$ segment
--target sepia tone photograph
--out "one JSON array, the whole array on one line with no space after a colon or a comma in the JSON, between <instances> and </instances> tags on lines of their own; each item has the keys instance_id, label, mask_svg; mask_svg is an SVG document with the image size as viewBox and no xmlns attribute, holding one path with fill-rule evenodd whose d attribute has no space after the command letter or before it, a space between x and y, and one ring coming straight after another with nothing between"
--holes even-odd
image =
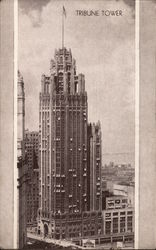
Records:
<instances>
[{"instance_id":1,"label":"sepia tone photograph","mask_svg":"<svg viewBox=\"0 0 156 250\"><path fill-rule=\"evenodd\" d=\"M59 0L0 0L0 25L1 43L0 78L1 82L0 101L0 135L1 139L0 150L0 226L0 249L57 249L61 250L84 249L107 249L111 250L120 249L152 249L156 248L155 227L155 183L156 178L155 165L155 133L156 129L155 108L155 85L156 75L152 69L155 64L156 50L155 46L156 30L154 29L156 6L156 0L135 0Z\"/></svg>"},{"instance_id":2,"label":"sepia tone photograph","mask_svg":"<svg viewBox=\"0 0 156 250\"><path fill-rule=\"evenodd\" d=\"M133 249L156 249L156 229L155 225L156 217L156 156L156 117L156 83L156 0L116 0L76 1L28 0L0 0L0 7L0 249Z\"/></svg>"},{"instance_id":3,"label":"sepia tone photograph","mask_svg":"<svg viewBox=\"0 0 156 250\"><path fill-rule=\"evenodd\" d=\"M72 249L94 249L134 248L134 212L135 167L134 163L135 155L135 140L134 136L135 122L134 104L135 72L135 1L129 1L56 1L33 1L19 0L18 5L18 124L17 130L18 140L19 208L19 238L17 244L21 247L32 249L36 247L59 249L67 248Z\"/></svg>"}]
</instances>

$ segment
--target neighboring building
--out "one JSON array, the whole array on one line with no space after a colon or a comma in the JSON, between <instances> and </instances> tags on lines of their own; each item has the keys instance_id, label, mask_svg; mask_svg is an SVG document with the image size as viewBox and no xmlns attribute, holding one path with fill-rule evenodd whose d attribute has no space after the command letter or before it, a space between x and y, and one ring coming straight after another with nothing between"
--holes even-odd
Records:
<instances>
[{"instance_id":1,"label":"neighboring building","mask_svg":"<svg viewBox=\"0 0 156 250\"><path fill-rule=\"evenodd\" d=\"M101 137L102 139L100 123L99 121L97 124L89 124L88 127L88 171L89 175L88 182L88 193L87 195L89 200L88 203L90 205L89 208L91 211L97 210L101 210L102 206L102 202L101 177L101 163L102 165L101 158L101 154L102 146Z\"/></svg>"},{"instance_id":2,"label":"neighboring building","mask_svg":"<svg viewBox=\"0 0 156 250\"><path fill-rule=\"evenodd\" d=\"M102 213L103 213L104 228L103 229L104 235L110 237L110 242L111 242L116 239L116 241L121 241L125 243L132 242L133 244L134 240L134 209L129 202L128 197L122 196L113 196L109 197L106 197L106 206Z\"/></svg>"},{"instance_id":3,"label":"neighboring building","mask_svg":"<svg viewBox=\"0 0 156 250\"><path fill-rule=\"evenodd\" d=\"M103 210L114 209L119 209L123 208L132 207L132 205L129 200L128 197L128 196L115 195L112 193L108 191L103 191L102 194L102 199L103 197L102 202L103 200L102 206Z\"/></svg>"},{"instance_id":4,"label":"neighboring building","mask_svg":"<svg viewBox=\"0 0 156 250\"><path fill-rule=\"evenodd\" d=\"M135 204L135 188L134 184L131 183L131 185L127 183L128 184L119 184L118 182L108 181L102 180L102 191L103 193L108 192L109 192L113 195L118 196L127 196L128 198L129 205L130 203L134 208Z\"/></svg>"},{"instance_id":5,"label":"neighboring building","mask_svg":"<svg viewBox=\"0 0 156 250\"><path fill-rule=\"evenodd\" d=\"M102 210L105 210L106 208L106 197L112 197L113 195L113 193L108 190L102 190Z\"/></svg>"},{"instance_id":6,"label":"neighboring building","mask_svg":"<svg viewBox=\"0 0 156 250\"><path fill-rule=\"evenodd\" d=\"M126 208L130 206L131 207L130 203L129 205L128 202L128 198L124 196L112 196L110 197L106 197L106 210L111 209L117 209Z\"/></svg>"},{"instance_id":7,"label":"neighboring building","mask_svg":"<svg viewBox=\"0 0 156 250\"><path fill-rule=\"evenodd\" d=\"M27 226L36 226L37 224L37 213L39 206L39 175L38 156L38 146L39 148L38 137L39 133L38 132L26 130L25 133L25 145L26 155L28 170L28 176L27 195Z\"/></svg>"},{"instance_id":8,"label":"neighboring building","mask_svg":"<svg viewBox=\"0 0 156 250\"><path fill-rule=\"evenodd\" d=\"M117 209L113 209L105 210L101 213L103 213L104 225L104 235L117 234L127 234L134 235L131 233L134 233L134 210L131 206L131 208L121 209L122 208Z\"/></svg>"},{"instance_id":9,"label":"neighboring building","mask_svg":"<svg viewBox=\"0 0 156 250\"><path fill-rule=\"evenodd\" d=\"M113 194L115 195L119 195L126 196L128 197L128 201L130 205L134 207L135 205L135 189L134 185L125 185L117 184L113 184Z\"/></svg>"},{"instance_id":10,"label":"neighboring building","mask_svg":"<svg viewBox=\"0 0 156 250\"><path fill-rule=\"evenodd\" d=\"M24 85L23 78L18 70L18 74L17 95L18 93L17 102L17 157L18 177L18 182L17 207L18 207L17 224L18 229L17 236L17 244L18 248L22 248L26 243L26 220L27 222L26 215L26 198L27 200L26 194L27 170L27 166L25 160L25 147L24 140L25 134L24 136L25 126L25 100Z\"/></svg>"},{"instance_id":11,"label":"neighboring building","mask_svg":"<svg viewBox=\"0 0 156 250\"><path fill-rule=\"evenodd\" d=\"M99 151L92 145L94 149L94 157L100 158L91 164L93 169L97 172L95 179L92 172L90 176L90 167L87 162L90 147L88 147L88 111L87 94L85 90L85 79L83 74L76 75L76 62L72 57L71 50L67 51L66 47L55 51L54 60L51 60L50 76L42 75L41 91L40 96L39 125L39 165L40 169L39 188L40 200L38 216L38 233L46 235L53 238L63 238L86 237L92 234L101 234L103 226L102 224L101 201L101 190L96 188L101 182L101 178L100 174L101 170L101 145L98 145ZM88 191L95 184L95 192L92 192L95 203L89 200ZM97 131L93 136L99 140L101 144L100 131L99 123ZM88 204L91 204L91 210L96 209L95 213L90 211ZM100 165L94 166L95 162ZM92 226L89 230L90 223ZM94 184L90 183L94 181Z\"/></svg>"}]
</instances>

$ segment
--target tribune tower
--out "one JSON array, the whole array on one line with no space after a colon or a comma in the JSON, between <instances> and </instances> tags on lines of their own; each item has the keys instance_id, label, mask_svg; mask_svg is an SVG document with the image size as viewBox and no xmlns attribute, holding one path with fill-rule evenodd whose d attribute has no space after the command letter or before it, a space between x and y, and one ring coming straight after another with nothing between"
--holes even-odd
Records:
<instances>
[{"instance_id":1,"label":"tribune tower","mask_svg":"<svg viewBox=\"0 0 156 250\"><path fill-rule=\"evenodd\" d=\"M50 76L42 75L41 84L39 119L39 164L40 168L39 189L39 194L40 200L38 216L38 233L48 235L54 238L66 238L82 236L83 234L82 222L84 213L88 214L86 218L90 218L90 210L88 192L88 181L90 177L89 165L87 161L89 148L87 135L88 125L88 113L87 94L85 90L85 79L83 74L76 75L76 63L72 56L71 50L67 50L66 47L55 51L54 60L51 60L50 67ZM100 216L101 207L98 207L98 212L94 214L92 220L93 224ZM92 235L98 233L99 227L94 225L95 229L92 229ZM98 198L101 199L101 192L99 192ZM73 232L71 230L75 228Z\"/></svg>"}]
</instances>

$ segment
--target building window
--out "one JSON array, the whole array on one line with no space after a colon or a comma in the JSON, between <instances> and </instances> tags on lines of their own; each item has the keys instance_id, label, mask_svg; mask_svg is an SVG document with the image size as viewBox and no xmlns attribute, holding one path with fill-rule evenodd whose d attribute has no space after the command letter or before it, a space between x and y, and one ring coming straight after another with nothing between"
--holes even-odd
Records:
<instances>
[{"instance_id":1,"label":"building window","mask_svg":"<svg viewBox=\"0 0 156 250\"><path fill-rule=\"evenodd\" d=\"M113 215L114 216L118 216L118 212L114 212Z\"/></svg>"},{"instance_id":2,"label":"building window","mask_svg":"<svg viewBox=\"0 0 156 250\"><path fill-rule=\"evenodd\" d=\"M107 234L111 234L111 221L107 221L105 224L105 233Z\"/></svg>"},{"instance_id":3,"label":"building window","mask_svg":"<svg viewBox=\"0 0 156 250\"><path fill-rule=\"evenodd\" d=\"M125 215L125 212L120 212L120 215Z\"/></svg>"},{"instance_id":4,"label":"building window","mask_svg":"<svg viewBox=\"0 0 156 250\"><path fill-rule=\"evenodd\" d=\"M118 233L118 218L113 218L113 233Z\"/></svg>"},{"instance_id":5,"label":"building window","mask_svg":"<svg viewBox=\"0 0 156 250\"><path fill-rule=\"evenodd\" d=\"M111 217L111 213L106 213L105 216L106 218Z\"/></svg>"},{"instance_id":6,"label":"building window","mask_svg":"<svg viewBox=\"0 0 156 250\"><path fill-rule=\"evenodd\" d=\"M133 230L133 220L132 216L128 216L127 219L127 230L128 232L132 232Z\"/></svg>"}]
</instances>

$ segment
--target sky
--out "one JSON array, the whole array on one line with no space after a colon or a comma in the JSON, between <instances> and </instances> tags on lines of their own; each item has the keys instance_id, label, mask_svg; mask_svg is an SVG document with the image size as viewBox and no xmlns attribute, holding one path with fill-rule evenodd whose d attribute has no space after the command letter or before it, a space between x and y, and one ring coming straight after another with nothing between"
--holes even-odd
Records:
<instances>
[{"instance_id":1,"label":"sky","mask_svg":"<svg viewBox=\"0 0 156 250\"><path fill-rule=\"evenodd\" d=\"M54 56L55 49L61 48L62 40L62 34L61 30L62 20L62 7L64 6L66 10L65 27L65 46L67 49L71 48L72 54L76 60L77 72L85 74L86 88L88 96L88 102L89 122L96 122L100 119L102 130L102 142L103 164L113 160L117 163L132 163L134 166L134 121L135 119L134 114L135 102L134 98L135 84L135 12L133 0L72 0L60 1L50 0L19 0L18 31L18 63L19 69L24 78L26 103L26 127L30 130L38 130L39 110L39 94L41 87L41 74L49 74L50 61ZM99 10L100 16L76 16L76 10ZM122 16L101 16L101 10L122 10Z\"/></svg>"}]
</instances>

